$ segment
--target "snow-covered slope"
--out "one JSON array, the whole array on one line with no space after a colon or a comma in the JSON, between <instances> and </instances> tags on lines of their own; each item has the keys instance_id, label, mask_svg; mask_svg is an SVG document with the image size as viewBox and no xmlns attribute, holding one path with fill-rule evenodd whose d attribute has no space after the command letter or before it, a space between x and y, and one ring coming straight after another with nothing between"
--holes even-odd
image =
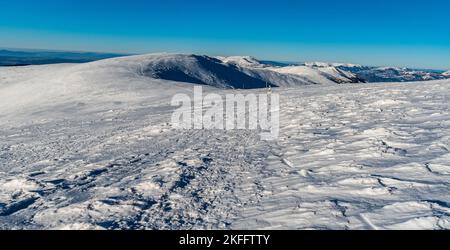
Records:
<instances>
[{"instance_id":1,"label":"snow-covered slope","mask_svg":"<svg viewBox=\"0 0 450 250\"><path fill-rule=\"evenodd\" d=\"M185 82L179 82L153 78L149 70L157 58L163 55L154 55L136 56L110 59L82 64L61 64L38 66L16 67L0 67L0 98L3 102L0 106L0 116L14 118L17 112L26 112L30 115L41 110L53 109L55 115L64 114L67 109L79 110L84 108L86 103L96 103L96 107L108 106L112 103L130 103L149 102L173 95L178 90L183 90L192 85ZM154 90L150 93L146 92L149 88Z\"/></svg>"},{"instance_id":2,"label":"snow-covered slope","mask_svg":"<svg viewBox=\"0 0 450 250\"><path fill-rule=\"evenodd\" d=\"M154 78L182 82L187 82L212 86L222 88L263 88L271 84L267 79L254 77L244 72L239 68L232 64L223 63L218 59L206 56L190 55L183 55L163 54L161 55L154 55L147 58L142 69L142 75L148 76Z\"/></svg>"}]
</instances>

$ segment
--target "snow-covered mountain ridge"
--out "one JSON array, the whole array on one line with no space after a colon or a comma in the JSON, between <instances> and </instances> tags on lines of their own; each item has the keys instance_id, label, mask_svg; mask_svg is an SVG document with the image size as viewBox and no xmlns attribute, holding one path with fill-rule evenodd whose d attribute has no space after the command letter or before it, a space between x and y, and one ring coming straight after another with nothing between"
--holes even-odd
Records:
<instances>
[{"instance_id":1,"label":"snow-covered mountain ridge","mask_svg":"<svg viewBox=\"0 0 450 250\"><path fill-rule=\"evenodd\" d=\"M181 82L187 82L212 86L222 88L240 88L245 89L264 88L269 86L276 87L293 87L302 85L315 84L356 83L363 82L353 74L333 67L316 69L308 67L299 66L296 68L276 66L268 62L263 62L251 57L242 57L238 56L232 57L213 57L202 55L176 54L155 54L139 57L145 61L142 70L142 74L148 77L159 79ZM139 60L137 56L135 60Z\"/></svg>"},{"instance_id":2,"label":"snow-covered mountain ridge","mask_svg":"<svg viewBox=\"0 0 450 250\"><path fill-rule=\"evenodd\" d=\"M372 82L397 82L420 81L439 80L449 78L450 74L446 73L438 73L437 71L427 70L420 70L407 68L393 67L378 67L358 65L354 64L332 63L320 63L316 62L314 63L304 63L304 65L314 68L334 67L343 71L352 73L362 80L369 83Z\"/></svg>"},{"instance_id":3,"label":"snow-covered mountain ridge","mask_svg":"<svg viewBox=\"0 0 450 250\"><path fill-rule=\"evenodd\" d=\"M304 85L379 82L394 82L436 80L450 78L449 72L442 74L438 73L397 68L390 68L370 67L352 64L334 63L324 63L318 62L298 64L288 64L266 61L260 61L250 56L212 57L204 55L182 54L169 54L163 53L113 58L84 64L75 64L62 67L57 65L53 67L52 74L57 76L50 80L64 79L67 86L75 78L91 79L106 78L104 79L119 78L122 74L135 79L144 77L150 79L168 80L174 82L201 84L219 88L242 89L250 89L271 87L292 87Z\"/></svg>"},{"instance_id":4,"label":"snow-covered mountain ridge","mask_svg":"<svg viewBox=\"0 0 450 250\"><path fill-rule=\"evenodd\" d=\"M244 89L265 88L269 86L278 87L293 87L302 85L319 84L352 83L358 82L351 73L336 70L304 68L295 70L296 72L284 71L282 67L277 67L267 64L263 64L256 60L249 57L217 58L203 55L181 54L167 54L153 54L113 58L84 64L47 65L41 67L51 69L52 78L48 81L53 82L59 79L64 80L64 85L69 87L71 82L83 79L87 82L91 81L97 84L109 84L114 79L142 80L147 79L148 81L161 80L183 83L201 84L219 88ZM19 70L14 68L10 70Z\"/></svg>"},{"instance_id":5,"label":"snow-covered mountain ridge","mask_svg":"<svg viewBox=\"0 0 450 250\"><path fill-rule=\"evenodd\" d=\"M224 62L234 64L242 67L246 67L262 69L267 69L282 73L293 74L306 77L310 79L316 79L316 81L323 83L327 82L342 83L359 83L364 82L368 83L375 82L396 82L419 81L439 80L443 79L450 78L450 71L445 73L440 73L430 70L419 70L406 68L392 67L383 67L365 66L356 64L342 63L316 62L294 63L289 64L277 63L267 63L248 56L233 56L231 57L218 57Z\"/></svg>"}]
</instances>

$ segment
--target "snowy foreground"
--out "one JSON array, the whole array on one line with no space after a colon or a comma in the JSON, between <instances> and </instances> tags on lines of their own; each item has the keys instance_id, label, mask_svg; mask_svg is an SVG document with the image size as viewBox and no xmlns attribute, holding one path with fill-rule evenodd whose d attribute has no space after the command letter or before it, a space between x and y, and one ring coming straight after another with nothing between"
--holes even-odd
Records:
<instances>
[{"instance_id":1,"label":"snowy foreground","mask_svg":"<svg viewBox=\"0 0 450 250\"><path fill-rule=\"evenodd\" d=\"M174 107L169 106L173 94L192 92L194 84L147 78L130 63L119 64L119 59L111 63L69 64L12 68L0 68L0 229L450 229L450 84L450 80L409 83L327 85L310 85L274 89L281 97L281 130L279 140L271 142L261 141L258 131L174 130L169 123ZM223 90L210 87L204 91L218 93L262 93L267 90Z\"/></svg>"}]
</instances>

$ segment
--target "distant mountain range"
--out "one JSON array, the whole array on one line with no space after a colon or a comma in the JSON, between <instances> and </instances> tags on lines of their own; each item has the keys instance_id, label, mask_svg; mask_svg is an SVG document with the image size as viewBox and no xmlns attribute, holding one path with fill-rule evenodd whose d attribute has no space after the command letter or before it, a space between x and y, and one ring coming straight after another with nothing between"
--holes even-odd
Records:
<instances>
[{"instance_id":1,"label":"distant mountain range","mask_svg":"<svg viewBox=\"0 0 450 250\"><path fill-rule=\"evenodd\" d=\"M51 51L29 50L24 51L18 50L0 49L0 66L16 66L39 65L49 64L68 63L82 63L95 61L105 59L122 56L121 54L105 53L81 52L65 52Z\"/></svg>"},{"instance_id":2,"label":"distant mountain range","mask_svg":"<svg viewBox=\"0 0 450 250\"><path fill-rule=\"evenodd\" d=\"M394 67L383 67L365 66L353 64L318 62L292 63L279 63L267 61L259 61L255 58L234 56L235 57L220 57L224 62L234 64L243 67L247 67L261 69L268 69L282 73L306 76L311 79L315 79L317 82L324 83L324 78L336 83L359 83L363 82L367 83L376 82L396 82L419 81L437 80L450 78L450 71L446 72L435 70L425 70Z\"/></svg>"},{"instance_id":3,"label":"distant mountain range","mask_svg":"<svg viewBox=\"0 0 450 250\"><path fill-rule=\"evenodd\" d=\"M358 76L358 78L362 79L367 82L396 82L417 81L421 81L436 80L445 79L450 77L450 75L446 74L441 71L429 70L421 70L405 68L391 67L379 67L357 66L358 65L350 66L346 65L336 66L338 68L345 71L351 72Z\"/></svg>"}]
</instances>

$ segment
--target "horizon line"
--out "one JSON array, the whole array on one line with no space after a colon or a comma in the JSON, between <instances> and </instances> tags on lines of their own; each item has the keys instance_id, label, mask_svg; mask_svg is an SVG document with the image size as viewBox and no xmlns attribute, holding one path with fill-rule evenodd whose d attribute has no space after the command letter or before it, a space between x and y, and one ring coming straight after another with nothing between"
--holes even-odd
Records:
<instances>
[{"instance_id":1,"label":"horizon line","mask_svg":"<svg viewBox=\"0 0 450 250\"><path fill-rule=\"evenodd\" d=\"M450 69L440 68L425 68L409 66L389 65L371 65L351 62L335 61L313 60L301 60L295 61L279 59L261 58L251 55L209 55L205 53L183 52L166 52L162 51L158 52L154 52L130 53L105 51L91 50L82 50L60 49L36 48L10 47L8 46L0 46L0 50L4 50L20 52L35 52L76 53L108 54L115 55L119 57L124 56L131 56L151 54L165 53L170 54L201 55L217 57L221 56L225 57L236 56L248 56L256 59L260 61L267 61L291 64L310 63L326 63L349 64L371 67L390 67L410 69L417 70L428 70L441 71L446 72Z\"/></svg>"}]
</instances>

